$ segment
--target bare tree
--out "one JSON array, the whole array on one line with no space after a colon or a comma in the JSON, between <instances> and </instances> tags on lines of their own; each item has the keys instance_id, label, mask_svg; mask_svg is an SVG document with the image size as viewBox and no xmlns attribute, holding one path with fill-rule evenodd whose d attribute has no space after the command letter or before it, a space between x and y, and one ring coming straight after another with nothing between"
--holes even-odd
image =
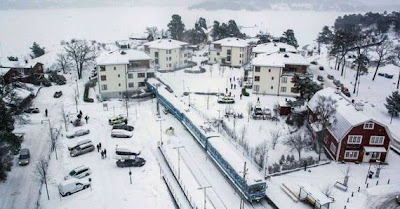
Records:
<instances>
[{"instance_id":1,"label":"bare tree","mask_svg":"<svg viewBox=\"0 0 400 209\"><path fill-rule=\"evenodd\" d=\"M58 160L57 149L58 148L61 146L60 142L58 140L58 136L59 132L57 132L57 134L53 132L53 130L57 130L58 131L57 129L53 128L51 128L51 140L50 147L51 145L51 150L55 152L56 160Z\"/></svg>"},{"instance_id":2,"label":"bare tree","mask_svg":"<svg viewBox=\"0 0 400 209\"><path fill-rule=\"evenodd\" d=\"M76 108L76 112L78 113L78 104L79 98L77 93L77 89L75 89L74 94L73 96L72 94L72 99L74 100Z\"/></svg>"},{"instance_id":3,"label":"bare tree","mask_svg":"<svg viewBox=\"0 0 400 209\"><path fill-rule=\"evenodd\" d=\"M48 187L48 183L51 179L52 178L50 174L48 172L48 162L47 158L43 157L41 157L36 164L34 169L33 172L33 177L36 182L40 184L40 185L44 183L46 187L46 189L48 200L50 200L49 196Z\"/></svg>"},{"instance_id":4,"label":"bare tree","mask_svg":"<svg viewBox=\"0 0 400 209\"><path fill-rule=\"evenodd\" d=\"M92 61L96 57L95 52L95 46L93 43L89 43L85 40L71 40L73 41L67 43L64 47L67 53L67 56L73 61L77 71L78 77L80 80L82 77L82 72L84 65L89 63L89 61Z\"/></svg>"},{"instance_id":5,"label":"bare tree","mask_svg":"<svg viewBox=\"0 0 400 209\"><path fill-rule=\"evenodd\" d=\"M61 112L65 127L65 130L68 131L68 125L69 121L68 118L69 117L66 112L65 109L65 108L63 105L61 108Z\"/></svg>"},{"instance_id":6,"label":"bare tree","mask_svg":"<svg viewBox=\"0 0 400 209\"><path fill-rule=\"evenodd\" d=\"M309 141L308 137L303 136L296 132L288 136L283 142L283 143L291 148L291 150L296 150L298 154L299 160L301 159L301 154L302 150L308 146L308 141Z\"/></svg>"},{"instance_id":7,"label":"bare tree","mask_svg":"<svg viewBox=\"0 0 400 209\"><path fill-rule=\"evenodd\" d=\"M334 188L332 184L328 184L322 189L323 195L324 193L327 197L331 197L333 194L333 188Z\"/></svg>"},{"instance_id":8,"label":"bare tree","mask_svg":"<svg viewBox=\"0 0 400 209\"><path fill-rule=\"evenodd\" d=\"M398 45L393 51L393 53L395 57L397 60L397 66L400 67L400 45ZM399 75L397 83L397 89L399 89L400 81L400 72Z\"/></svg>"},{"instance_id":9,"label":"bare tree","mask_svg":"<svg viewBox=\"0 0 400 209\"><path fill-rule=\"evenodd\" d=\"M160 38L160 33L157 27L146 27L146 32L145 32L147 35L147 39L148 41L152 41L158 38L159 36Z\"/></svg>"},{"instance_id":10,"label":"bare tree","mask_svg":"<svg viewBox=\"0 0 400 209\"><path fill-rule=\"evenodd\" d=\"M281 137L281 133L279 129L271 129L269 133L271 137L271 141L272 149L274 150L278 142L280 137Z\"/></svg>"},{"instance_id":11,"label":"bare tree","mask_svg":"<svg viewBox=\"0 0 400 209\"><path fill-rule=\"evenodd\" d=\"M318 160L320 160L321 156L322 148L324 145L325 141L327 138L327 129L331 127L335 122L336 120L335 116L336 112L337 104L336 100L335 100L330 97L323 96L319 95L316 102L315 108L313 111L317 119L316 124L318 125L319 129L319 133L317 133L317 137L318 151L319 156Z\"/></svg>"},{"instance_id":12,"label":"bare tree","mask_svg":"<svg viewBox=\"0 0 400 209\"><path fill-rule=\"evenodd\" d=\"M345 175L343 185L347 187L348 185L349 175L350 177L349 173L350 175L350 167L349 165L344 173Z\"/></svg>"},{"instance_id":13,"label":"bare tree","mask_svg":"<svg viewBox=\"0 0 400 209\"><path fill-rule=\"evenodd\" d=\"M249 101L247 105L248 113L248 123L249 121L250 117L253 107L252 103L250 102Z\"/></svg>"},{"instance_id":14,"label":"bare tree","mask_svg":"<svg viewBox=\"0 0 400 209\"><path fill-rule=\"evenodd\" d=\"M57 56L56 63L58 67L62 69L63 73L66 74L66 73L69 69L71 66L71 64L68 54L64 53L61 53L57 54Z\"/></svg>"},{"instance_id":15,"label":"bare tree","mask_svg":"<svg viewBox=\"0 0 400 209\"><path fill-rule=\"evenodd\" d=\"M372 79L374 82L377 73L380 66L381 62L387 60L391 54L391 53L393 49L392 45L393 43L388 39L387 35L383 35L385 36L381 37L382 41L381 44L374 46L373 49L376 53L378 56L378 61L373 78Z\"/></svg>"}]
</instances>

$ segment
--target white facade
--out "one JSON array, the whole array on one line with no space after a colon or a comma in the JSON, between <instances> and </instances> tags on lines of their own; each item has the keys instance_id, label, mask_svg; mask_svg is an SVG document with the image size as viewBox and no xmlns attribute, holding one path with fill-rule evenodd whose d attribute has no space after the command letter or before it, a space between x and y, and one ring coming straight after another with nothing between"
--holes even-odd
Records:
<instances>
[{"instance_id":1,"label":"white facade","mask_svg":"<svg viewBox=\"0 0 400 209\"><path fill-rule=\"evenodd\" d=\"M208 63L213 64L218 63L234 67L240 67L249 62L249 54L250 50L247 41L237 38L226 38L218 41L213 42L210 48L209 54Z\"/></svg>"},{"instance_id":2,"label":"white facade","mask_svg":"<svg viewBox=\"0 0 400 209\"><path fill-rule=\"evenodd\" d=\"M98 78L99 89L100 93L103 98L118 97L122 97L125 92L132 92L141 88L145 88L145 79L156 76L155 75L154 67L152 69L151 58L142 51L132 50L127 50L123 51L115 51L111 53L105 54L96 59L97 64Z\"/></svg>"},{"instance_id":3,"label":"white facade","mask_svg":"<svg viewBox=\"0 0 400 209\"><path fill-rule=\"evenodd\" d=\"M154 61L155 66L159 68L168 70L180 68L184 67L188 65L189 50L187 49L188 43L178 41L169 39L159 39L161 40L156 40L145 44L145 50Z\"/></svg>"},{"instance_id":4,"label":"white facade","mask_svg":"<svg viewBox=\"0 0 400 209\"><path fill-rule=\"evenodd\" d=\"M253 59L252 63L253 67L253 93L258 94L280 95L285 96L296 96L299 94L294 91L294 84L292 81L295 73L299 73L304 74L307 72L308 65L306 60L300 55L296 54L286 54L274 53L276 54L268 55L264 54L257 57Z\"/></svg>"}]
</instances>

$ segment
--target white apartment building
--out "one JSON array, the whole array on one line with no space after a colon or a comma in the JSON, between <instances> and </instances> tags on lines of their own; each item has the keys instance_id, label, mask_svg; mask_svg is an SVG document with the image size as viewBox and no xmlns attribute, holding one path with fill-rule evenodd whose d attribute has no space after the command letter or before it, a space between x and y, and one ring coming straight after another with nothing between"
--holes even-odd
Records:
<instances>
[{"instance_id":1,"label":"white apartment building","mask_svg":"<svg viewBox=\"0 0 400 209\"><path fill-rule=\"evenodd\" d=\"M299 94L294 91L294 83L291 81L295 73L302 74L306 74L309 65L305 58L299 54L285 53L275 53L271 54L261 54L252 60L253 72L253 93L258 94L263 94L289 96L295 96Z\"/></svg>"},{"instance_id":2,"label":"white apartment building","mask_svg":"<svg viewBox=\"0 0 400 209\"><path fill-rule=\"evenodd\" d=\"M269 42L271 43L266 43L260 44L255 47L252 49L252 53L254 57L257 57L258 54L264 54L283 53L298 53L298 51L294 46L279 42Z\"/></svg>"},{"instance_id":3,"label":"white apartment building","mask_svg":"<svg viewBox=\"0 0 400 209\"><path fill-rule=\"evenodd\" d=\"M154 61L155 68L163 69L168 70L180 68L184 67L188 65L188 59L190 51L188 48L188 43L170 39L160 39L144 44L145 50L150 56Z\"/></svg>"},{"instance_id":4,"label":"white apartment building","mask_svg":"<svg viewBox=\"0 0 400 209\"><path fill-rule=\"evenodd\" d=\"M125 92L132 92L141 88L146 88L145 81L146 78L155 77L155 72L152 66L151 58L145 53L142 51L127 49L129 50L119 50L103 54L96 59L97 66L99 90L102 98L122 97Z\"/></svg>"},{"instance_id":5,"label":"white apartment building","mask_svg":"<svg viewBox=\"0 0 400 209\"><path fill-rule=\"evenodd\" d=\"M247 41L242 39L231 37L233 38L227 38L212 42L212 44L210 47L208 62L210 64L221 63L219 64L229 66L236 67L240 67L249 62L250 49L249 45Z\"/></svg>"}]
</instances>

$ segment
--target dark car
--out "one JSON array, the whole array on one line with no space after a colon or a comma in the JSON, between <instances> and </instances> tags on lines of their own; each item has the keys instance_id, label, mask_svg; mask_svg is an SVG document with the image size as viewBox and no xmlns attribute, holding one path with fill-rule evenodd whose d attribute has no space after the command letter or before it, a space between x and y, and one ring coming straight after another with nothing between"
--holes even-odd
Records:
<instances>
[{"instance_id":1,"label":"dark car","mask_svg":"<svg viewBox=\"0 0 400 209\"><path fill-rule=\"evenodd\" d=\"M31 107L26 109L23 111L26 113L38 113L41 111L37 108L35 107Z\"/></svg>"},{"instance_id":2,"label":"dark car","mask_svg":"<svg viewBox=\"0 0 400 209\"><path fill-rule=\"evenodd\" d=\"M55 92L53 96L55 97L53 98L60 98L62 95L62 91L59 91Z\"/></svg>"},{"instance_id":3,"label":"dark car","mask_svg":"<svg viewBox=\"0 0 400 209\"><path fill-rule=\"evenodd\" d=\"M331 80L335 79L334 78L334 76L329 74L328 74L327 78Z\"/></svg>"},{"instance_id":4,"label":"dark car","mask_svg":"<svg viewBox=\"0 0 400 209\"><path fill-rule=\"evenodd\" d=\"M393 77L393 73L392 75L385 73L384 76L385 78L392 79Z\"/></svg>"},{"instance_id":5,"label":"dark car","mask_svg":"<svg viewBox=\"0 0 400 209\"><path fill-rule=\"evenodd\" d=\"M321 66L320 65L319 70L323 71L325 69L323 68L325 67Z\"/></svg>"},{"instance_id":6,"label":"dark car","mask_svg":"<svg viewBox=\"0 0 400 209\"><path fill-rule=\"evenodd\" d=\"M135 159L121 159L116 162L117 167L143 167L141 166L145 165L146 161L142 158L138 157L133 158Z\"/></svg>"},{"instance_id":7,"label":"dark car","mask_svg":"<svg viewBox=\"0 0 400 209\"><path fill-rule=\"evenodd\" d=\"M315 61L311 61L313 62L311 62L309 63L313 65L317 65L319 64Z\"/></svg>"},{"instance_id":8,"label":"dark car","mask_svg":"<svg viewBox=\"0 0 400 209\"><path fill-rule=\"evenodd\" d=\"M341 80L334 80L333 82L337 87L341 87L344 85L339 81Z\"/></svg>"},{"instance_id":9,"label":"dark car","mask_svg":"<svg viewBox=\"0 0 400 209\"><path fill-rule=\"evenodd\" d=\"M134 129L134 127L126 124L115 124L117 125L113 125L112 129L122 129L128 131L133 131Z\"/></svg>"},{"instance_id":10,"label":"dark car","mask_svg":"<svg viewBox=\"0 0 400 209\"><path fill-rule=\"evenodd\" d=\"M341 88L342 93L348 97L350 97L351 96L349 91L348 88L347 88L343 86Z\"/></svg>"},{"instance_id":11,"label":"dark car","mask_svg":"<svg viewBox=\"0 0 400 209\"><path fill-rule=\"evenodd\" d=\"M317 78L317 80L323 82L324 80L324 78L320 75L318 75Z\"/></svg>"}]
</instances>

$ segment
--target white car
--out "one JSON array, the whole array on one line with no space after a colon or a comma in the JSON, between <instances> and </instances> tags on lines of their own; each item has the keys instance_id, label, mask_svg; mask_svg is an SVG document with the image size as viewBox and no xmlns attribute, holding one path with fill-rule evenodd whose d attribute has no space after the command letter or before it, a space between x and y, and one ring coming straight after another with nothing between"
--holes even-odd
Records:
<instances>
[{"instance_id":1,"label":"white car","mask_svg":"<svg viewBox=\"0 0 400 209\"><path fill-rule=\"evenodd\" d=\"M111 137L122 138L131 138L133 134L131 134L133 133L125 130L119 129L113 129L111 132Z\"/></svg>"},{"instance_id":2,"label":"white car","mask_svg":"<svg viewBox=\"0 0 400 209\"><path fill-rule=\"evenodd\" d=\"M79 179L89 176L91 173L91 169L89 167L85 166L81 166L79 167L78 167L69 172L64 178L66 180L71 178L75 178Z\"/></svg>"},{"instance_id":3,"label":"white car","mask_svg":"<svg viewBox=\"0 0 400 209\"><path fill-rule=\"evenodd\" d=\"M90 187L90 182L78 179L72 178L61 182L58 186L59 192L61 196L68 196L74 193L85 189Z\"/></svg>"},{"instance_id":4,"label":"white car","mask_svg":"<svg viewBox=\"0 0 400 209\"><path fill-rule=\"evenodd\" d=\"M67 134L66 137L68 138L72 138L81 136L86 135L90 133L90 130L88 129L80 129L71 134Z\"/></svg>"}]
</instances>

